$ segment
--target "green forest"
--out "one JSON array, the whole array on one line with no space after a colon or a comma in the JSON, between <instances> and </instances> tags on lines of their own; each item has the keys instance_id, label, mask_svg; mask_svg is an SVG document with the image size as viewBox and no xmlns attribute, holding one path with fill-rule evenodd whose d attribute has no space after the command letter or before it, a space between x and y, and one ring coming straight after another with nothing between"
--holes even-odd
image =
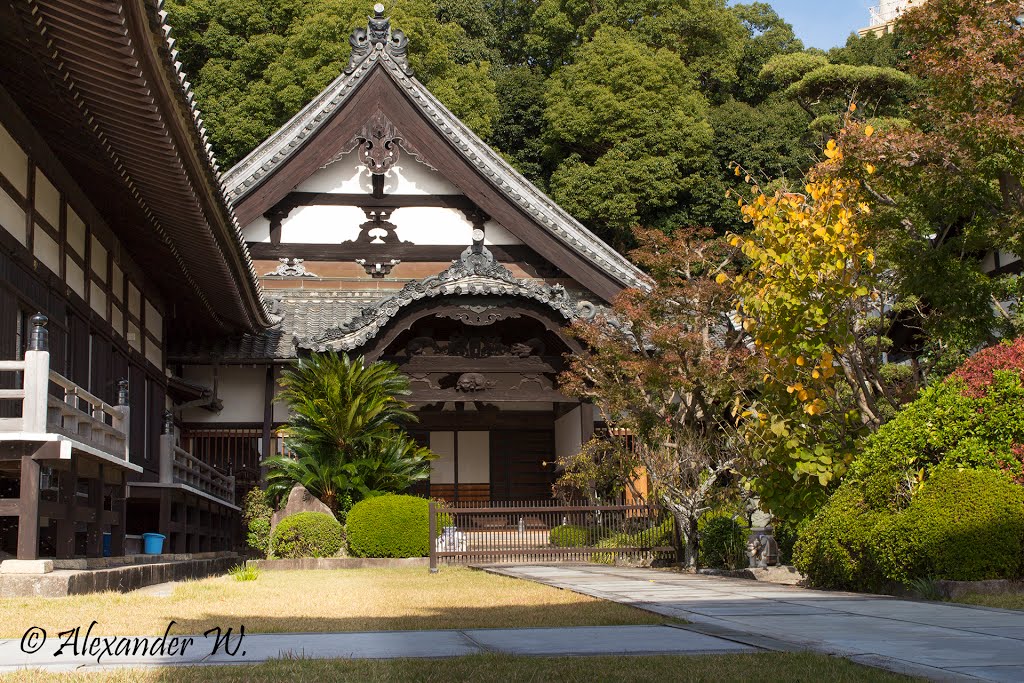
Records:
<instances>
[{"instance_id":1,"label":"green forest","mask_svg":"<svg viewBox=\"0 0 1024 683\"><path fill-rule=\"evenodd\" d=\"M900 116L915 82L902 71L898 36L851 38L846 46L828 51L806 50L785 21L766 2L726 6L725 0L602 0L587 3L563 0L401 0L386 8L394 26L410 36L410 60L416 74L442 102L526 176L605 240L620 248L630 247L635 224L671 231L675 225L713 225L719 232L742 227L740 211L726 193L746 188L729 167L733 161L767 179L798 179L818 158L823 141L836 130L850 98L855 95L874 116ZM337 77L348 60L350 30L365 23L371 5L365 0L173 0L168 6L181 60L194 85L219 161L229 168Z\"/></svg>"}]
</instances>

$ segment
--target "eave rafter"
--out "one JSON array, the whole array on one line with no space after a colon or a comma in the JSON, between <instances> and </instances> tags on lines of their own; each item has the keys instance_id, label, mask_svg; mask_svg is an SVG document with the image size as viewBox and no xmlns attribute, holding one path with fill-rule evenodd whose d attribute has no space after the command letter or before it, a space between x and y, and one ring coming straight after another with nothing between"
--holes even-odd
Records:
<instances>
[{"instance_id":1,"label":"eave rafter","mask_svg":"<svg viewBox=\"0 0 1024 683\"><path fill-rule=\"evenodd\" d=\"M138 208L159 248L173 261L162 281L166 289L176 280L186 287L201 314L196 319L214 329L255 331L269 325L258 280L233 213L227 203L193 94L177 60L160 0L27 0L18 12L24 32L38 36L36 59L46 65L54 98L62 98L76 109L80 119L68 122L97 143L107 158L90 159L90 163L105 163ZM74 155L75 151L58 149L59 154Z\"/></svg>"}]
</instances>

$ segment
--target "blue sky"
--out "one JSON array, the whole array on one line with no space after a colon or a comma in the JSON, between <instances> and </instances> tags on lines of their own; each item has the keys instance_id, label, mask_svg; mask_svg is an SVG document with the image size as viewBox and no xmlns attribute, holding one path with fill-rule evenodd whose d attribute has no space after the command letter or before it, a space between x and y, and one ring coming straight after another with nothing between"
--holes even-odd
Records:
<instances>
[{"instance_id":1,"label":"blue sky","mask_svg":"<svg viewBox=\"0 0 1024 683\"><path fill-rule=\"evenodd\" d=\"M869 15L868 8L876 3L871 0L763 0L772 5L780 16L793 26L796 33L806 46L827 49L834 46L844 44L850 33L869 25Z\"/></svg>"}]
</instances>

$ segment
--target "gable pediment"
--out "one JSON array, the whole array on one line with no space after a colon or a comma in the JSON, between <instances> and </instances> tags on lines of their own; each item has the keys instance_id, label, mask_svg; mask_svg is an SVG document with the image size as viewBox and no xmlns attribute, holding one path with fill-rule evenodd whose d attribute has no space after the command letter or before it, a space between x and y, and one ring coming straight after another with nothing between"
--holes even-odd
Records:
<instances>
[{"instance_id":1,"label":"gable pediment","mask_svg":"<svg viewBox=\"0 0 1024 683\"><path fill-rule=\"evenodd\" d=\"M314 208L328 213L348 200L344 195L364 194L379 209L392 209L391 213L367 215L367 220L383 224L372 234L381 239L402 239L401 233L386 226L399 210L410 216L419 210L422 225L437 224L426 218L432 200L436 206L459 209L465 218L450 221L453 236L479 227L485 231L488 245L522 243L607 302L625 287L647 285L643 274L530 184L438 102L382 44L359 56L354 51L351 67L281 129L223 177L242 226L275 219L275 213L289 215L296 200L319 194L318 200L336 204ZM423 194L414 207L396 203L396 198L412 194ZM414 175L420 179L419 188L410 180Z\"/></svg>"}]
</instances>

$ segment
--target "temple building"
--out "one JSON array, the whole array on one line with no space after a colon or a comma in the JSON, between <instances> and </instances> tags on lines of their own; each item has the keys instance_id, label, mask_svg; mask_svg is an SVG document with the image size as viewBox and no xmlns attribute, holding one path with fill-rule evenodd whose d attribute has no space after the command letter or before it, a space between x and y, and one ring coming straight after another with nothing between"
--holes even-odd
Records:
<instances>
[{"instance_id":1,"label":"temple building","mask_svg":"<svg viewBox=\"0 0 1024 683\"><path fill-rule=\"evenodd\" d=\"M578 318L588 319L624 288L643 284L642 274L511 168L419 83L407 64L407 40L376 8L366 27L353 31L351 61L334 82L238 165L220 174L158 0L2 0L0 4L0 547L1 557L64 559L136 552L141 533L166 535L164 552L194 553L235 547L240 495L261 482L260 460L283 449L278 432L289 416L276 397L281 369L301 355L329 350L396 362L411 379L416 438L440 455L421 493L453 500L550 498L556 456L573 453L594 432L594 410L559 391L557 376L565 355L579 349L565 327Z\"/></svg>"},{"instance_id":2,"label":"temple building","mask_svg":"<svg viewBox=\"0 0 1024 683\"><path fill-rule=\"evenodd\" d=\"M170 350L171 365L187 383L213 388L224 409L215 412L201 405L181 411L184 438L205 448L226 448L233 463L254 478L259 457L278 448L274 433L287 418L285 406L272 400L281 367L299 355L329 350L395 362L410 377L417 417L414 436L440 456L422 493L452 501L550 498L556 457L575 452L594 430L593 410L558 391L556 378L565 355L580 348L564 329L573 319L590 317L625 287L640 285L644 276L515 171L439 102L415 77L408 65L406 36L391 27L378 4L368 26L352 33L350 62L334 82L222 178L259 276L275 323L263 332L211 339L192 338Z\"/></svg>"}]
</instances>

